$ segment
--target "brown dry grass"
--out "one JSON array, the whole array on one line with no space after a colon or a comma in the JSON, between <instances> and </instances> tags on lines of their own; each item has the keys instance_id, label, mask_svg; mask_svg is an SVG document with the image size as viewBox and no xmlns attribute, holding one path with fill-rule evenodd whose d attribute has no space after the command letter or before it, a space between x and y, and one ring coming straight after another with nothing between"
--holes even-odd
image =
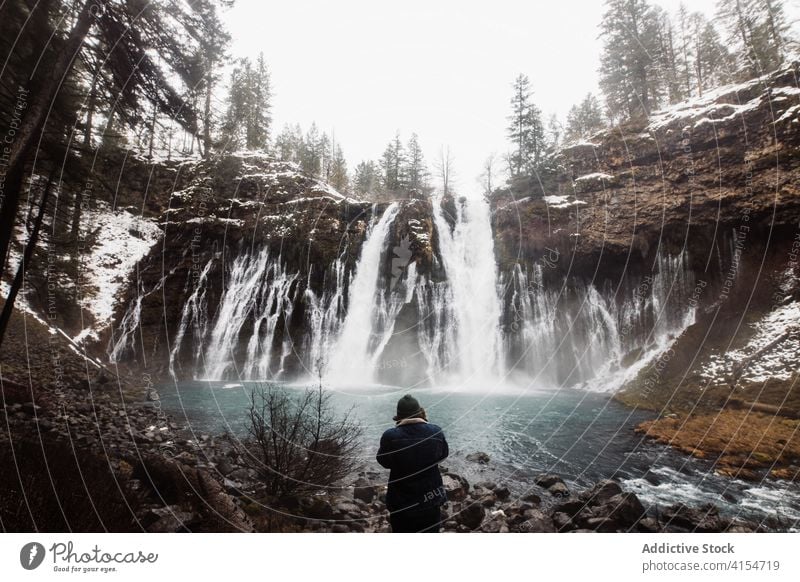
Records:
<instances>
[{"instance_id":1,"label":"brown dry grass","mask_svg":"<svg viewBox=\"0 0 800 582\"><path fill-rule=\"evenodd\" d=\"M717 473L753 479L760 478L762 470L768 470L773 477L794 480L800 479L800 420L743 410L726 409L717 413L682 415L643 422L635 430L657 441L677 448L685 453L715 461Z\"/></svg>"}]
</instances>

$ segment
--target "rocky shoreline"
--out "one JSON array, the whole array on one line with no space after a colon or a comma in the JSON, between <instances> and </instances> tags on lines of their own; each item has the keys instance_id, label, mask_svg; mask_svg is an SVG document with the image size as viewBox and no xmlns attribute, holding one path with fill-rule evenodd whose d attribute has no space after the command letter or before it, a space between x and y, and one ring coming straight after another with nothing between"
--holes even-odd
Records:
<instances>
[{"instance_id":1,"label":"rocky shoreline","mask_svg":"<svg viewBox=\"0 0 800 582\"><path fill-rule=\"evenodd\" d=\"M3 416L9 430L0 439L0 447L9 446L8 435L17 441L41 441L43 450L58 442L70 443L78 465L91 456L105 460L134 515L132 531L158 532L201 531L286 532L390 532L385 505L385 475L365 470L348 482L315 494L276 499L266 495L253 470L247 467L232 436L198 434L161 411L157 395L151 391L149 401L104 381L87 400L82 390L64 387L21 402L31 394L21 386L5 381ZM558 475L542 474L524 495L513 495L506 485L487 480L472 483L442 465L443 480L448 493L448 502L443 508L443 532L535 533L540 532L766 532L765 525L723 517L714 505L691 507L680 504L648 511L634 493L627 492L615 481L603 480L584 490L572 491ZM491 461L484 452L467 455L467 461L486 467Z\"/></svg>"}]
</instances>

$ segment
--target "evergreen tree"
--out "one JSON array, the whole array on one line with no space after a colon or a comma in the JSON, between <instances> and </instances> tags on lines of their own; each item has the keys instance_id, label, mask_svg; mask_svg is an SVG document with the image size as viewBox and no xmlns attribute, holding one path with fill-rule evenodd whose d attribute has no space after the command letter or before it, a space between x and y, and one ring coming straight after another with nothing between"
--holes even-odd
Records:
<instances>
[{"instance_id":1,"label":"evergreen tree","mask_svg":"<svg viewBox=\"0 0 800 582\"><path fill-rule=\"evenodd\" d=\"M718 0L718 11L717 16L728 36L729 44L735 48L740 79L764 74L779 67L783 62L788 41L788 25L785 14L783 0Z\"/></svg>"},{"instance_id":2,"label":"evergreen tree","mask_svg":"<svg viewBox=\"0 0 800 582\"><path fill-rule=\"evenodd\" d=\"M339 144L334 145L332 159L330 166L330 175L328 181L332 187L341 193L348 193L350 188L347 164L343 152Z\"/></svg>"},{"instance_id":3,"label":"evergreen tree","mask_svg":"<svg viewBox=\"0 0 800 582\"><path fill-rule=\"evenodd\" d=\"M362 161L355 168L353 179L353 190L356 195L363 198L379 193L381 180L380 170L377 164L372 161Z\"/></svg>"},{"instance_id":4,"label":"evergreen tree","mask_svg":"<svg viewBox=\"0 0 800 582\"><path fill-rule=\"evenodd\" d=\"M571 107L567 117L567 125L565 135L566 139L572 142L587 139L595 133L605 128L606 124L597 98L592 93L588 93L581 103Z\"/></svg>"},{"instance_id":5,"label":"evergreen tree","mask_svg":"<svg viewBox=\"0 0 800 582\"><path fill-rule=\"evenodd\" d=\"M694 13L689 16L690 27L693 35L694 64L694 81L696 85L698 95L702 96L705 91L724 84L731 81L731 74L733 67L733 58L721 41L718 32L710 22L700 13Z\"/></svg>"},{"instance_id":6,"label":"evergreen tree","mask_svg":"<svg viewBox=\"0 0 800 582\"><path fill-rule=\"evenodd\" d=\"M417 134L413 133L407 145L407 163L404 174L407 180L407 187L412 190L416 190L421 191L427 188L427 182L428 172L425 163L421 147L420 147Z\"/></svg>"},{"instance_id":7,"label":"evergreen tree","mask_svg":"<svg viewBox=\"0 0 800 582\"><path fill-rule=\"evenodd\" d=\"M298 123L293 126L286 124L283 128L281 132L275 139L274 150L277 157L281 160L299 163L303 140L302 131Z\"/></svg>"},{"instance_id":8,"label":"evergreen tree","mask_svg":"<svg viewBox=\"0 0 800 582\"><path fill-rule=\"evenodd\" d=\"M322 170L321 139L321 135L315 122L312 122L302 142L299 157L300 165L303 170L309 174L316 177L321 175Z\"/></svg>"},{"instance_id":9,"label":"evergreen tree","mask_svg":"<svg viewBox=\"0 0 800 582\"><path fill-rule=\"evenodd\" d=\"M514 176L534 173L539 167L545 147L545 133L540 110L532 103L529 77L521 73L516 79L513 86L512 112L509 117L508 136L514 147L509 157L510 173Z\"/></svg>"},{"instance_id":10,"label":"evergreen tree","mask_svg":"<svg viewBox=\"0 0 800 582\"><path fill-rule=\"evenodd\" d=\"M271 121L271 98L270 75L261 52L254 66L248 58L241 59L231 75L228 106L224 134L230 148L243 146L248 149L268 149Z\"/></svg>"},{"instance_id":11,"label":"evergreen tree","mask_svg":"<svg viewBox=\"0 0 800 582\"><path fill-rule=\"evenodd\" d=\"M667 13L659 7L652 7L653 18L656 23L656 37L658 62L656 82L669 103L675 103L685 99L686 93L680 71L680 55L678 47L679 38L675 33L672 21Z\"/></svg>"},{"instance_id":12,"label":"evergreen tree","mask_svg":"<svg viewBox=\"0 0 800 582\"><path fill-rule=\"evenodd\" d=\"M601 59L600 85L613 118L633 118L648 115L653 108L658 106L663 94L658 72L661 48L657 15L645 0L606 0L606 9L601 24L601 33L604 43Z\"/></svg>"},{"instance_id":13,"label":"evergreen tree","mask_svg":"<svg viewBox=\"0 0 800 582\"><path fill-rule=\"evenodd\" d=\"M403 171L406 166L406 154L401 141L399 132L397 132L395 138L389 143L384 151L380 164L383 174L383 187L386 191L393 192L398 192L405 188L406 184L406 178Z\"/></svg>"}]
</instances>

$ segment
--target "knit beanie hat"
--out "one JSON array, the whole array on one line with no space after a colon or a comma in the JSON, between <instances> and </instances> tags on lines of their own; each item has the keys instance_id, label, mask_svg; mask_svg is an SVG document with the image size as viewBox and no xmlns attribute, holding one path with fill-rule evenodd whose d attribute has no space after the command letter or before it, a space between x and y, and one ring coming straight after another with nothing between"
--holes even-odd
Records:
<instances>
[{"instance_id":1,"label":"knit beanie hat","mask_svg":"<svg viewBox=\"0 0 800 582\"><path fill-rule=\"evenodd\" d=\"M422 410L417 399L416 399L410 395L405 395L397 402L397 415L392 419L396 421L411 417L418 413Z\"/></svg>"}]
</instances>

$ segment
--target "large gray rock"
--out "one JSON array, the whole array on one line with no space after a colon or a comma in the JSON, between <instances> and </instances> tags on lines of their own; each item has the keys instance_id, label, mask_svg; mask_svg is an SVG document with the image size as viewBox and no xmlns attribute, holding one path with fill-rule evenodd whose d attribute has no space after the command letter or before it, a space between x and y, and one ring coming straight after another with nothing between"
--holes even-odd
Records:
<instances>
[{"instance_id":1,"label":"large gray rock","mask_svg":"<svg viewBox=\"0 0 800 582\"><path fill-rule=\"evenodd\" d=\"M467 497L469 490L469 484L465 478L453 473L448 473L441 476L448 500L453 501L461 501Z\"/></svg>"},{"instance_id":2,"label":"large gray rock","mask_svg":"<svg viewBox=\"0 0 800 582\"><path fill-rule=\"evenodd\" d=\"M457 513L454 517L459 524L471 530L477 529L482 523L486 514L485 508L479 503L470 503L463 506L460 512Z\"/></svg>"}]
</instances>

